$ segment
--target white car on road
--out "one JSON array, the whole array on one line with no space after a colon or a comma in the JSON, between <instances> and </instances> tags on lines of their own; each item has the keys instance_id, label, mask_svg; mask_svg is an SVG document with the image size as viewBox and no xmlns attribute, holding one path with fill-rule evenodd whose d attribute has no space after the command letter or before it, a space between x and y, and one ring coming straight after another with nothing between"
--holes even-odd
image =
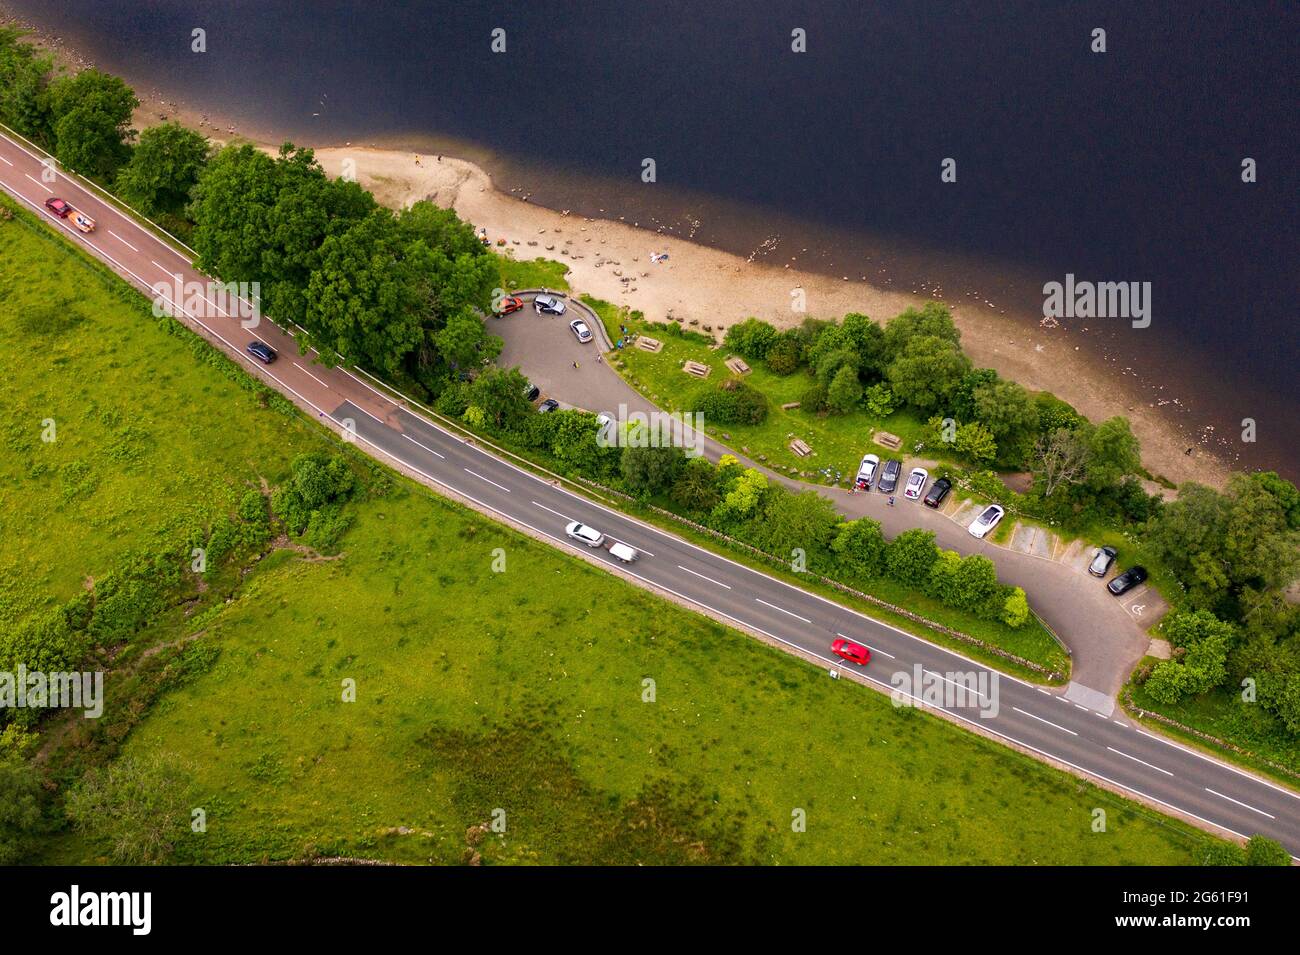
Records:
<instances>
[{"instance_id":1,"label":"white car on road","mask_svg":"<svg viewBox=\"0 0 1300 955\"><path fill-rule=\"evenodd\" d=\"M588 342L592 340L592 335L590 330L586 323L579 319L572 320L569 326L577 338L579 342L584 343Z\"/></svg>"},{"instance_id":2,"label":"white car on road","mask_svg":"<svg viewBox=\"0 0 1300 955\"><path fill-rule=\"evenodd\" d=\"M918 467L912 470L906 483L904 491L904 498L911 500L918 500L923 492L926 483L928 479L928 470Z\"/></svg>"},{"instance_id":3,"label":"white car on road","mask_svg":"<svg viewBox=\"0 0 1300 955\"><path fill-rule=\"evenodd\" d=\"M982 539L998 524L1005 514L1004 509L998 505L988 505L971 523L968 529L970 534L977 538Z\"/></svg>"},{"instance_id":4,"label":"white car on road","mask_svg":"<svg viewBox=\"0 0 1300 955\"><path fill-rule=\"evenodd\" d=\"M597 530L581 523L575 521L568 524L565 529L565 533L570 538L585 544L590 547L600 547L604 542L605 538L603 534Z\"/></svg>"}]
</instances>

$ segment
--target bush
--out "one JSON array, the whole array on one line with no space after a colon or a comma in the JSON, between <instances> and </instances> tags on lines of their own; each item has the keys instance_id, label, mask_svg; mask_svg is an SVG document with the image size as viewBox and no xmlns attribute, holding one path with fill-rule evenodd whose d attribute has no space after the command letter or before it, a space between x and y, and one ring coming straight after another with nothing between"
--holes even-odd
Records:
<instances>
[{"instance_id":1,"label":"bush","mask_svg":"<svg viewBox=\"0 0 1300 955\"><path fill-rule=\"evenodd\" d=\"M862 399L862 388L858 378L856 367L844 364L835 374L827 391L827 406L833 413L846 414L854 410Z\"/></svg>"},{"instance_id":2,"label":"bush","mask_svg":"<svg viewBox=\"0 0 1300 955\"><path fill-rule=\"evenodd\" d=\"M1025 592L1019 587L1014 587L1004 601L1000 618L1007 626L1017 629L1025 625L1030 617L1030 610Z\"/></svg>"},{"instance_id":3,"label":"bush","mask_svg":"<svg viewBox=\"0 0 1300 955\"><path fill-rule=\"evenodd\" d=\"M1245 864L1251 866L1289 866L1291 862L1290 855L1284 847L1276 841L1261 835L1256 834L1248 840L1245 850Z\"/></svg>"},{"instance_id":4,"label":"bush","mask_svg":"<svg viewBox=\"0 0 1300 955\"><path fill-rule=\"evenodd\" d=\"M826 386L819 382L814 382L800 397L800 408L810 413L817 414L826 410L828 394Z\"/></svg>"},{"instance_id":5,"label":"bush","mask_svg":"<svg viewBox=\"0 0 1300 955\"><path fill-rule=\"evenodd\" d=\"M886 556L886 568L891 577L921 589L926 584L933 566L939 555L934 532L914 528L903 532L888 545Z\"/></svg>"},{"instance_id":6,"label":"bush","mask_svg":"<svg viewBox=\"0 0 1300 955\"><path fill-rule=\"evenodd\" d=\"M779 337L775 327L765 322L751 317L727 330L724 339L724 344L743 357L753 360L763 360Z\"/></svg>"},{"instance_id":7,"label":"bush","mask_svg":"<svg viewBox=\"0 0 1300 955\"><path fill-rule=\"evenodd\" d=\"M702 413L706 419L725 424L760 424L766 419L769 409L767 398L756 389L738 380L730 379L719 384L716 388L706 390L696 402L696 411Z\"/></svg>"},{"instance_id":8,"label":"bush","mask_svg":"<svg viewBox=\"0 0 1300 955\"><path fill-rule=\"evenodd\" d=\"M696 457L687 460L673 484L670 496L674 503L689 513L698 515L711 512L721 499L717 484L718 477L716 468L704 458Z\"/></svg>"},{"instance_id":9,"label":"bush","mask_svg":"<svg viewBox=\"0 0 1300 955\"><path fill-rule=\"evenodd\" d=\"M861 580L868 580L879 576L883 571L888 544L882 534L880 523L866 517L840 524L830 549L837 557L841 567L854 577Z\"/></svg>"},{"instance_id":10,"label":"bush","mask_svg":"<svg viewBox=\"0 0 1300 955\"><path fill-rule=\"evenodd\" d=\"M868 389L865 396L868 409L872 414L878 417L888 417L895 409L895 396L885 383L878 383Z\"/></svg>"},{"instance_id":11,"label":"bush","mask_svg":"<svg viewBox=\"0 0 1300 955\"><path fill-rule=\"evenodd\" d=\"M787 333L778 339L769 349L766 356L766 363L769 370L775 374L782 375L791 374L799 368L802 358L802 347L796 337Z\"/></svg>"}]
</instances>

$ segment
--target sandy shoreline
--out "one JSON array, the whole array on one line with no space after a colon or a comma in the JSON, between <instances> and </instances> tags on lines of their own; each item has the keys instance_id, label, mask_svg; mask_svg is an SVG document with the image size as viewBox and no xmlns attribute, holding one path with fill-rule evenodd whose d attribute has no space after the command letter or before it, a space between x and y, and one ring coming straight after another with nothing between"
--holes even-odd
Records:
<instances>
[{"instance_id":1,"label":"sandy shoreline","mask_svg":"<svg viewBox=\"0 0 1300 955\"><path fill-rule=\"evenodd\" d=\"M836 318L855 310L882 321L930 297L753 261L679 238L669 237L609 219L586 218L542 207L496 189L488 173L475 164L452 157L376 148L306 142L330 175L341 175L345 161L352 161L358 181L386 205L400 207L425 198L451 208L477 228L485 228L494 248L500 238L517 258L548 257L567 263L573 289L642 311L651 321L678 317L720 330L753 315L786 328L806 317ZM1142 445L1144 464L1151 473L1179 483L1188 479L1221 486L1231 469L1206 449L1188 429L1175 423L1062 329L1037 326L968 300L946 301L962 334L962 345L977 366L991 368L1033 390L1050 390L1095 421L1118 414L1127 415ZM142 104L134 119L137 129L172 119L193 127L219 142L238 136L264 145L279 142L273 131L242 128L237 118L214 114L173 101L145 84L135 83ZM61 42L34 31L32 41L41 41L66 68L82 68L94 65ZM796 291L806 300L806 313L791 309ZM651 263L652 253L669 253L667 262Z\"/></svg>"}]
</instances>

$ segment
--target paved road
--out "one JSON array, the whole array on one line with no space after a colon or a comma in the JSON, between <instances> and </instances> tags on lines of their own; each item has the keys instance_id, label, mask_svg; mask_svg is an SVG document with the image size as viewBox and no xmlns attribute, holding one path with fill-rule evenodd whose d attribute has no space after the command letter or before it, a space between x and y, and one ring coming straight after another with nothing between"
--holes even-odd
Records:
<instances>
[{"instance_id":1,"label":"paved road","mask_svg":"<svg viewBox=\"0 0 1300 955\"><path fill-rule=\"evenodd\" d=\"M269 369L249 359L242 349L253 334L216 308L213 315L187 310L183 320L267 382L335 428L353 433L361 446L496 515L642 583L779 644L846 677L894 690L902 703L924 702L953 720L1192 819L1245 836L1259 831L1281 841L1294 854L1300 851L1300 795L1047 690L995 672L971 660L691 544L554 485L417 416L346 369L312 365L290 337L264 320L255 335L278 349L282 357ZM0 136L0 183L75 243L83 245L144 291L178 273L185 281L204 282L186 256L61 175L52 183L42 182L40 161L16 144ZM582 520L642 552L639 562L624 568L605 550L577 546L563 535L569 520ZM99 221L98 231L86 237L42 211L44 198L58 194ZM875 655L866 669L843 664L828 651L837 633L869 646ZM900 688L901 678L914 676L940 692L935 698L920 685Z\"/></svg>"},{"instance_id":2,"label":"paved road","mask_svg":"<svg viewBox=\"0 0 1300 955\"><path fill-rule=\"evenodd\" d=\"M971 537L962 521L896 495L897 505L889 508L885 495L876 492L850 493L843 489L806 484L747 460L748 465L760 468L771 479L798 491L813 489L827 496L848 519L867 516L879 521L890 538L914 526L933 531L940 547L963 554L980 553L992 558L1003 582L1024 588L1036 611L1069 647L1072 659L1071 696L1111 709L1116 695L1149 643L1142 626L1105 588L1103 582L1089 576L1082 568ZM531 307L491 323L491 330L506 342L499 360L502 365L516 365L548 395L576 407L616 414L621 403L630 411L645 412L657 410L654 404L635 390L606 362L598 362L598 342L580 344L568 328L568 321L578 310L573 304L564 317L538 316ZM705 436L704 455L715 462L723 453L740 454ZM960 496L954 493L948 503L956 506ZM904 477L912 465L905 464Z\"/></svg>"}]
</instances>

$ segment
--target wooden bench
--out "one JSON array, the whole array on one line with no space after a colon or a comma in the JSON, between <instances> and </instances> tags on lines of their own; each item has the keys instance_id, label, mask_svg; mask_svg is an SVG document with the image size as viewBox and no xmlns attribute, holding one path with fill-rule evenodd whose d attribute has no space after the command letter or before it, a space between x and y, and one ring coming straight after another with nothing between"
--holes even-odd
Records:
<instances>
[{"instance_id":1,"label":"wooden bench","mask_svg":"<svg viewBox=\"0 0 1300 955\"><path fill-rule=\"evenodd\" d=\"M750 373L751 369L743 359L737 356L730 356L725 361L726 366L734 373L742 376Z\"/></svg>"},{"instance_id":2,"label":"wooden bench","mask_svg":"<svg viewBox=\"0 0 1300 955\"><path fill-rule=\"evenodd\" d=\"M663 344L659 340L641 335L636 342L636 346L643 350L656 353L662 350Z\"/></svg>"},{"instance_id":3,"label":"wooden bench","mask_svg":"<svg viewBox=\"0 0 1300 955\"><path fill-rule=\"evenodd\" d=\"M711 370L710 366L691 360L684 361L683 369L685 372L699 378L704 378L708 376Z\"/></svg>"},{"instance_id":4,"label":"wooden bench","mask_svg":"<svg viewBox=\"0 0 1300 955\"><path fill-rule=\"evenodd\" d=\"M890 433L881 431L873 434L873 441L877 444L892 450L897 450L901 448L902 438Z\"/></svg>"},{"instance_id":5,"label":"wooden bench","mask_svg":"<svg viewBox=\"0 0 1300 955\"><path fill-rule=\"evenodd\" d=\"M796 438L789 443L789 448L797 455L801 457L806 457L812 455L812 450L805 442L800 439Z\"/></svg>"}]
</instances>

